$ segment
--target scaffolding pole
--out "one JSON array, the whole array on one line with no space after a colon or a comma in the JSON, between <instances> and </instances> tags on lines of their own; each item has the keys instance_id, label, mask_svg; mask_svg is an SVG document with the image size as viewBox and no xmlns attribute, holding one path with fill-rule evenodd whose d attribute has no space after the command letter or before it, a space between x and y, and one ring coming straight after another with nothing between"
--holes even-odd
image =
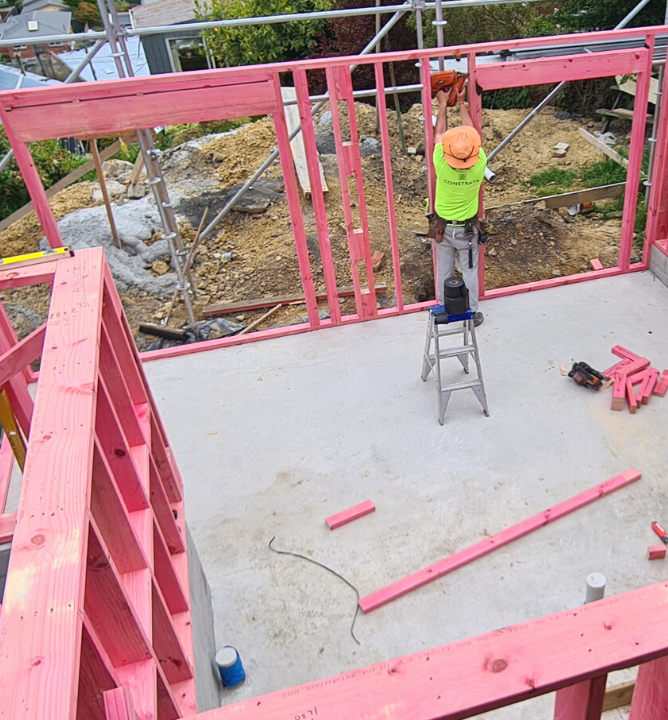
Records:
<instances>
[{"instance_id":1,"label":"scaffolding pole","mask_svg":"<svg viewBox=\"0 0 668 720\"><path fill-rule=\"evenodd\" d=\"M157 26L124 30L124 34L128 37L161 34L174 34L186 31L269 24L298 21L308 21L393 13L403 10L404 4L395 5L302 13L208 21L201 21L163 26ZM40 43L83 41L106 38L106 31L63 34L41 37ZM545 0L457 0L456 7L474 7L478 6L538 2ZM0 47L9 47L20 44L33 44L36 39L28 37L8 40L0 40ZM436 2L428 2L425 7L430 10L436 8Z\"/></svg>"},{"instance_id":2,"label":"scaffolding pole","mask_svg":"<svg viewBox=\"0 0 668 720\"><path fill-rule=\"evenodd\" d=\"M567 84L567 81L562 81L550 92L514 130L495 148L491 152L488 156L488 162L492 161L496 155L508 145L540 112ZM642 0L613 30L618 30L624 28L651 0Z\"/></svg>"},{"instance_id":3,"label":"scaffolding pole","mask_svg":"<svg viewBox=\"0 0 668 720\"><path fill-rule=\"evenodd\" d=\"M221 220L225 218L235 205L252 187L255 182L260 178L279 156L279 150L275 149L265 161L245 183L201 233L200 238L202 240L209 236ZM380 32L361 50L360 55L365 55L373 51L376 45L412 7L408 2L400 8L386 24L382 27ZM318 112L324 105L328 98L328 94L312 108L312 115ZM288 137L291 142L301 131L301 122ZM351 73L358 65L354 64L350 66Z\"/></svg>"},{"instance_id":4,"label":"scaffolding pole","mask_svg":"<svg viewBox=\"0 0 668 720\"><path fill-rule=\"evenodd\" d=\"M192 299L190 292L191 283L187 281L182 262L184 253L183 244L162 173L157 158L158 153L154 147L150 129L137 129L136 135L143 157L149 184L152 190L177 277L177 288L182 294L188 317L188 323L194 332L198 332ZM98 7L120 79L134 76L131 60L119 22L114 0L97 0Z\"/></svg>"},{"instance_id":5,"label":"scaffolding pole","mask_svg":"<svg viewBox=\"0 0 668 720\"><path fill-rule=\"evenodd\" d=\"M652 132L649 140L650 146L650 153L648 165L648 173L647 178L644 183L646 190L644 202L646 209L649 203L653 174L653 170L656 146L658 135L658 120L660 116L662 103L663 89L663 85L665 73L665 63L660 66L657 84L657 90L655 100L655 107L652 122ZM664 20L664 24L668 24L668 0L667 0Z\"/></svg>"}]
</instances>

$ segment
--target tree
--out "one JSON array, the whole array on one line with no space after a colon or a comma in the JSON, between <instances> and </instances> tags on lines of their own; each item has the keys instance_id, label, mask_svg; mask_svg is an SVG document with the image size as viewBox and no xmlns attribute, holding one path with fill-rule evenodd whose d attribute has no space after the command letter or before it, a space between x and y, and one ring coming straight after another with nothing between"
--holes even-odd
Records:
<instances>
[{"instance_id":1,"label":"tree","mask_svg":"<svg viewBox=\"0 0 668 720\"><path fill-rule=\"evenodd\" d=\"M101 22L101 18L98 6L95 4L82 0L73 11L73 14L76 20L80 22L81 24L90 26Z\"/></svg>"},{"instance_id":2,"label":"tree","mask_svg":"<svg viewBox=\"0 0 668 720\"><path fill-rule=\"evenodd\" d=\"M459 45L534 36L545 33L539 10L542 3L502 5L489 5L476 8L449 8L447 1L443 6L443 15L447 23L444 27L444 46ZM435 12L424 12L423 23L424 42L426 47L435 47L437 43L436 27L431 23L435 18ZM415 22L412 18L409 22L415 26Z\"/></svg>"},{"instance_id":3,"label":"tree","mask_svg":"<svg viewBox=\"0 0 668 720\"><path fill-rule=\"evenodd\" d=\"M220 65L227 67L301 59L310 55L316 44L318 35L325 31L326 21L300 21L261 25L218 28L205 31L204 35L208 51ZM210 0L204 5L196 1L196 17L201 20L216 20L308 12L326 10L331 7L331 0Z\"/></svg>"},{"instance_id":4,"label":"tree","mask_svg":"<svg viewBox=\"0 0 668 720\"><path fill-rule=\"evenodd\" d=\"M637 6L639 0L574 0L563 0L560 7L549 19L555 26L557 32L588 31L612 29L632 10ZM645 8L629 23L629 27L637 27L663 24L666 12L666 0L651 0Z\"/></svg>"}]
</instances>

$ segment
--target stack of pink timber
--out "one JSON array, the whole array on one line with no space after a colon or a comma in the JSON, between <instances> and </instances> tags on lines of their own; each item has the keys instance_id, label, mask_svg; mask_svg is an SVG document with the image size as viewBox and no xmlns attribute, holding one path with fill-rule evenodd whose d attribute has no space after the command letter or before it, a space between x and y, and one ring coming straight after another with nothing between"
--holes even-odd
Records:
<instances>
[{"instance_id":1,"label":"stack of pink timber","mask_svg":"<svg viewBox=\"0 0 668 720\"><path fill-rule=\"evenodd\" d=\"M663 398L668 390L668 369L661 373L655 368L650 367L650 361L635 354L620 345L612 347L612 353L621 358L621 361L605 371L603 375L613 381L613 389L612 410L621 411L626 403L631 413L635 413L639 406L648 404L652 394ZM637 394L635 388L639 386Z\"/></svg>"}]
</instances>

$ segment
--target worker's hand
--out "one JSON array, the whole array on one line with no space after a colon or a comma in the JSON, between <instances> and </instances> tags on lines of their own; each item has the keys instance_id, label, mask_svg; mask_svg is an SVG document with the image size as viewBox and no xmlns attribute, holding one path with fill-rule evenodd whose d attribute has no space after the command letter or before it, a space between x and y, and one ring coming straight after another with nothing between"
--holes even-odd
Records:
<instances>
[{"instance_id":1,"label":"worker's hand","mask_svg":"<svg viewBox=\"0 0 668 720\"><path fill-rule=\"evenodd\" d=\"M461 93L460 91L457 95L457 104L460 105L464 105L466 102L466 96L467 82L462 88Z\"/></svg>"},{"instance_id":2,"label":"worker's hand","mask_svg":"<svg viewBox=\"0 0 668 720\"><path fill-rule=\"evenodd\" d=\"M447 107L448 100L450 95L443 90L439 90L436 94L436 98L440 107Z\"/></svg>"}]
</instances>

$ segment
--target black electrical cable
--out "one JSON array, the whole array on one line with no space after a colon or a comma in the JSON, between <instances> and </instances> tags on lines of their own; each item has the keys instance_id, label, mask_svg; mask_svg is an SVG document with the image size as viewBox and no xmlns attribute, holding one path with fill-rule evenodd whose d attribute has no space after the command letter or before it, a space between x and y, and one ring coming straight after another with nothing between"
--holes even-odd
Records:
<instances>
[{"instance_id":1,"label":"black electrical cable","mask_svg":"<svg viewBox=\"0 0 668 720\"><path fill-rule=\"evenodd\" d=\"M272 544L276 537L273 537L269 543L269 548L274 552L278 554L287 555L299 558L314 564L331 573L344 582L355 592L357 599L356 609L350 629L350 632L353 639L358 645L362 645L356 637L354 633L354 627L359 611L359 603L360 597L359 592L355 586L345 578L335 571L323 564L317 561L303 555L289 551L284 551L278 550L272 547Z\"/></svg>"}]
</instances>

